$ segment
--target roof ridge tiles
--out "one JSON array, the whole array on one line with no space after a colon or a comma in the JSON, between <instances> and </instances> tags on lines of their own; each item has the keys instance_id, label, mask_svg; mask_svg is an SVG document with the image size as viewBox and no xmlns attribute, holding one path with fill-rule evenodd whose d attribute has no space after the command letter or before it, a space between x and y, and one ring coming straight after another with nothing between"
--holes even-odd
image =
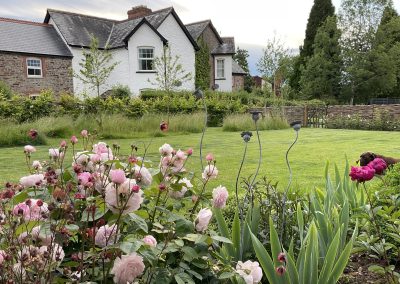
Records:
<instances>
[{"instance_id":1,"label":"roof ridge tiles","mask_svg":"<svg viewBox=\"0 0 400 284\"><path fill-rule=\"evenodd\" d=\"M0 17L0 21L5 22L17 23L22 24L32 25L39 26L52 27L52 25L45 23L36 22L32 21L22 20L10 18L2 17Z\"/></svg>"},{"instance_id":2,"label":"roof ridge tiles","mask_svg":"<svg viewBox=\"0 0 400 284\"><path fill-rule=\"evenodd\" d=\"M73 12L61 10L53 9L50 8L46 10L49 12L53 12L66 14L73 15L82 16L96 19L106 21L110 21L116 23L121 22L118 20L101 17L90 15L82 13Z\"/></svg>"},{"instance_id":3,"label":"roof ridge tiles","mask_svg":"<svg viewBox=\"0 0 400 284\"><path fill-rule=\"evenodd\" d=\"M211 19L207 19L205 20L199 21L186 24L184 25L186 26L195 25L196 24L200 24L208 22L211 22Z\"/></svg>"}]
</instances>

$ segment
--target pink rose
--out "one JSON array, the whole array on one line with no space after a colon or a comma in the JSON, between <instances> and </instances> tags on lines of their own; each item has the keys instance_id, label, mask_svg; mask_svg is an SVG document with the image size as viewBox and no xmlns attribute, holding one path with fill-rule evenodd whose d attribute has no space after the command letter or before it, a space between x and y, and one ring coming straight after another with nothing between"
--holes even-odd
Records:
<instances>
[{"instance_id":1,"label":"pink rose","mask_svg":"<svg viewBox=\"0 0 400 284\"><path fill-rule=\"evenodd\" d=\"M89 137L88 136L88 131L86 130L82 130L81 132L81 136L85 138Z\"/></svg>"},{"instance_id":2,"label":"pink rose","mask_svg":"<svg viewBox=\"0 0 400 284\"><path fill-rule=\"evenodd\" d=\"M98 142L98 143L93 145L93 152L97 154L112 154L111 150L108 148L106 143L102 142Z\"/></svg>"},{"instance_id":3,"label":"pink rose","mask_svg":"<svg viewBox=\"0 0 400 284\"><path fill-rule=\"evenodd\" d=\"M163 156L168 156L172 154L173 150L173 149L169 144L166 144L162 145L159 149L160 154Z\"/></svg>"},{"instance_id":4,"label":"pink rose","mask_svg":"<svg viewBox=\"0 0 400 284\"><path fill-rule=\"evenodd\" d=\"M28 205L24 202L23 202L14 206L13 211L12 211L15 216L28 216L29 218L30 213L30 209Z\"/></svg>"},{"instance_id":5,"label":"pink rose","mask_svg":"<svg viewBox=\"0 0 400 284\"><path fill-rule=\"evenodd\" d=\"M349 176L350 176L353 181L356 180L359 182L363 182L371 180L374 176L375 175L375 171L372 167L368 166L364 166L356 167L352 166L351 169Z\"/></svg>"},{"instance_id":6,"label":"pink rose","mask_svg":"<svg viewBox=\"0 0 400 284\"><path fill-rule=\"evenodd\" d=\"M145 266L143 262L143 258L135 253L128 255L122 255L121 257L117 257L114 262L114 265L111 271L111 274L114 274L114 283L119 284L133 283L134 280L144 272Z\"/></svg>"},{"instance_id":7,"label":"pink rose","mask_svg":"<svg viewBox=\"0 0 400 284\"><path fill-rule=\"evenodd\" d=\"M229 195L227 190L226 187L220 186L219 186L213 190L213 206L216 208L223 208L226 206L226 202Z\"/></svg>"},{"instance_id":8,"label":"pink rose","mask_svg":"<svg viewBox=\"0 0 400 284\"><path fill-rule=\"evenodd\" d=\"M33 174L35 175L31 175L23 177L20 179L19 183L25 188L31 187L38 186L42 183L44 179L44 175L42 174Z\"/></svg>"},{"instance_id":9,"label":"pink rose","mask_svg":"<svg viewBox=\"0 0 400 284\"><path fill-rule=\"evenodd\" d=\"M256 284L260 282L262 278L262 270L260 267L258 262L252 262L249 260L245 261L247 262L238 261L236 268L236 272L243 278L246 283L247 284Z\"/></svg>"},{"instance_id":10,"label":"pink rose","mask_svg":"<svg viewBox=\"0 0 400 284\"><path fill-rule=\"evenodd\" d=\"M35 147L30 145L26 145L25 147L24 145L24 152L27 153L31 153L36 152L36 148Z\"/></svg>"},{"instance_id":11,"label":"pink rose","mask_svg":"<svg viewBox=\"0 0 400 284\"><path fill-rule=\"evenodd\" d=\"M156 239L152 236L150 235L148 235L144 237L143 240L144 243L149 246L154 247L158 244L157 243Z\"/></svg>"},{"instance_id":12,"label":"pink rose","mask_svg":"<svg viewBox=\"0 0 400 284\"><path fill-rule=\"evenodd\" d=\"M100 247L105 247L108 245L114 244L118 241L120 236L119 233L119 229L117 232L117 228L116 224L110 226L108 225L101 226L98 230L95 236L95 244Z\"/></svg>"},{"instance_id":13,"label":"pink rose","mask_svg":"<svg viewBox=\"0 0 400 284\"><path fill-rule=\"evenodd\" d=\"M115 170L111 170L110 173L110 177L111 181L115 183L116 184L120 184L124 183L126 179L125 172L123 170L119 169Z\"/></svg>"},{"instance_id":14,"label":"pink rose","mask_svg":"<svg viewBox=\"0 0 400 284\"><path fill-rule=\"evenodd\" d=\"M77 137L76 136L72 136L70 140L72 144L76 144L78 141Z\"/></svg>"},{"instance_id":15,"label":"pink rose","mask_svg":"<svg viewBox=\"0 0 400 284\"><path fill-rule=\"evenodd\" d=\"M80 184L85 187L91 187L93 184L94 179L93 178L91 173L87 172L83 172L79 174L78 173L78 178L79 184Z\"/></svg>"},{"instance_id":16,"label":"pink rose","mask_svg":"<svg viewBox=\"0 0 400 284\"><path fill-rule=\"evenodd\" d=\"M386 162L383 159L379 158L375 158L373 161L369 162L367 166L368 166L374 169L376 174L381 175L386 170L387 166Z\"/></svg>"},{"instance_id":17,"label":"pink rose","mask_svg":"<svg viewBox=\"0 0 400 284\"><path fill-rule=\"evenodd\" d=\"M214 159L213 155L210 153L209 152L206 156L206 160L209 162L213 161Z\"/></svg>"},{"instance_id":18,"label":"pink rose","mask_svg":"<svg viewBox=\"0 0 400 284\"><path fill-rule=\"evenodd\" d=\"M212 212L210 209L206 208L202 209L201 209L198 214L195 222L196 226L195 227L198 232L202 232L206 230L210 221L212 216Z\"/></svg>"}]
</instances>

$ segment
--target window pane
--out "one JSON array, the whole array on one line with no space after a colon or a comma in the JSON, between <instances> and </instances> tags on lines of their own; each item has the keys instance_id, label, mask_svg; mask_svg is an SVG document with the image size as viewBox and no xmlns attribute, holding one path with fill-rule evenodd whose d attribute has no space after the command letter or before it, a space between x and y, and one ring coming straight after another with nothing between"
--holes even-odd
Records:
<instances>
[{"instance_id":1,"label":"window pane","mask_svg":"<svg viewBox=\"0 0 400 284\"><path fill-rule=\"evenodd\" d=\"M28 75L35 75L35 70L33 69L28 69Z\"/></svg>"},{"instance_id":2,"label":"window pane","mask_svg":"<svg viewBox=\"0 0 400 284\"><path fill-rule=\"evenodd\" d=\"M40 62L41 64L40 60L32 59L28 59L27 62L27 66L32 67L39 67L41 66Z\"/></svg>"},{"instance_id":3,"label":"window pane","mask_svg":"<svg viewBox=\"0 0 400 284\"><path fill-rule=\"evenodd\" d=\"M217 59L217 76L218 78L222 78L226 77L224 75L224 60L219 59L218 61Z\"/></svg>"},{"instance_id":4,"label":"window pane","mask_svg":"<svg viewBox=\"0 0 400 284\"><path fill-rule=\"evenodd\" d=\"M41 76L41 69L34 69L35 73L34 71L34 75L39 76Z\"/></svg>"}]
</instances>

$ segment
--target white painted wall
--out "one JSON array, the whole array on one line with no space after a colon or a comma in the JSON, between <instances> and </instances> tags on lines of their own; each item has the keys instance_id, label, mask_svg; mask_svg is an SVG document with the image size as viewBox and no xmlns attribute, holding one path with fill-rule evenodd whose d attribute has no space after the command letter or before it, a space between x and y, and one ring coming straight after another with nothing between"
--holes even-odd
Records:
<instances>
[{"instance_id":1,"label":"white painted wall","mask_svg":"<svg viewBox=\"0 0 400 284\"><path fill-rule=\"evenodd\" d=\"M132 36L128 42L128 49L123 48L111 50L113 58L113 62L119 62L105 84L100 89L101 94L106 91L111 89L113 85L119 84L128 85L134 95L139 95L142 89L157 88L148 81L154 82L156 75L154 72L139 72L138 47L154 47L154 53L155 57L161 56L163 51L163 43L158 35L148 26L144 23ZM179 89L184 90L195 90L195 49L173 16L169 15L160 26L158 30L168 41L171 51L172 56L178 55L183 68L187 72L191 72L191 79L183 84ZM97 96L97 91L84 84L80 79L73 77L74 95L80 97L84 94L91 97ZM72 63L73 72L78 73L81 68L80 64L83 59L83 48L73 47L69 46L73 56ZM54 25L62 38L62 35L52 19L48 22Z\"/></svg>"},{"instance_id":2,"label":"white painted wall","mask_svg":"<svg viewBox=\"0 0 400 284\"><path fill-rule=\"evenodd\" d=\"M129 71L128 86L129 86L134 95L139 95L141 89L156 88L148 80L155 82L156 73L153 71L147 72L139 71L139 66L138 51L139 47L154 47L154 57L160 57L163 52L163 43L158 35L147 25L143 24L131 37L128 42L128 51L129 53L127 63L128 61L129 67L128 65Z\"/></svg>"},{"instance_id":3,"label":"white painted wall","mask_svg":"<svg viewBox=\"0 0 400 284\"><path fill-rule=\"evenodd\" d=\"M168 44L171 50L172 57L179 56L179 60L185 72L190 72L192 78L188 81L183 83L179 89L184 90L189 90L193 91L195 88L195 50L192 44L178 23L175 19L171 13L164 21L157 30L168 40Z\"/></svg>"},{"instance_id":4,"label":"white painted wall","mask_svg":"<svg viewBox=\"0 0 400 284\"><path fill-rule=\"evenodd\" d=\"M217 91L230 92L232 91L232 60L233 60L231 55L219 55L214 57L214 62L215 70L214 75L215 73L215 84L219 84L219 88L217 90ZM222 79L217 78L217 60L220 59L224 59L225 67L224 65L225 71L225 77L226 78Z\"/></svg>"}]
</instances>

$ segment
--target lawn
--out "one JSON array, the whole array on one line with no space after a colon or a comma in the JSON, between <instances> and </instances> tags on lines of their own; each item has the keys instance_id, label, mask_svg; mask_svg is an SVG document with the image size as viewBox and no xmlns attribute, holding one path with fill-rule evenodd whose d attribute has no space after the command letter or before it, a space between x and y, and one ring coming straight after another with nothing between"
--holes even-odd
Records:
<instances>
[{"instance_id":1,"label":"lawn","mask_svg":"<svg viewBox=\"0 0 400 284\"><path fill-rule=\"evenodd\" d=\"M323 173L326 162L335 163L343 170L347 156L350 163L354 165L360 153L369 150L389 156L400 157L399 132L378 132L347 130L315 129L300 129L299 140L290 153L289 157L293 171L293 186L302 189L311 190L317 186L324 187ZM212 152L216 158L220 176L213 184L217 185L222 184L227 186L230 191L234 189L236 176L244 149L244 143L239 132L223 132L221 128L209 128L206 133L204 141L204 153ZM263 131L260 134L263 151L262 164L259 176L266 176L273 182L278 182L278 187L283 188L287 183L288 172L285 162L285 153L295 136L294 130L290 129L283 130ZM164 143L169 143L175 148L187 149L191 146L194 150L194 155L189 161L188 168L200 171L199 156L199 141L201 134L173 135L169 133L166 137L155 137L149 149L149 158L158 164L158 148ZM18 181L19 177L27 174L23 151L23 147L13 147L11 148L0 148L0 184L9 181ZM248 146L248 154L245 162L242 176L247 176L254 173L258 160L258 147L255 132ZM109 144L118 143L121 147L121 152L128 154L130 150L130 144L136 144L143 150L143 142L148 143L152 138L141 138L137 140L133 139L106 140ZM31 159L46 160L49 146L37 146L37 151ZM57 146L60 140L48 140L52 145Z\"/></svg>"}]
</instances>

